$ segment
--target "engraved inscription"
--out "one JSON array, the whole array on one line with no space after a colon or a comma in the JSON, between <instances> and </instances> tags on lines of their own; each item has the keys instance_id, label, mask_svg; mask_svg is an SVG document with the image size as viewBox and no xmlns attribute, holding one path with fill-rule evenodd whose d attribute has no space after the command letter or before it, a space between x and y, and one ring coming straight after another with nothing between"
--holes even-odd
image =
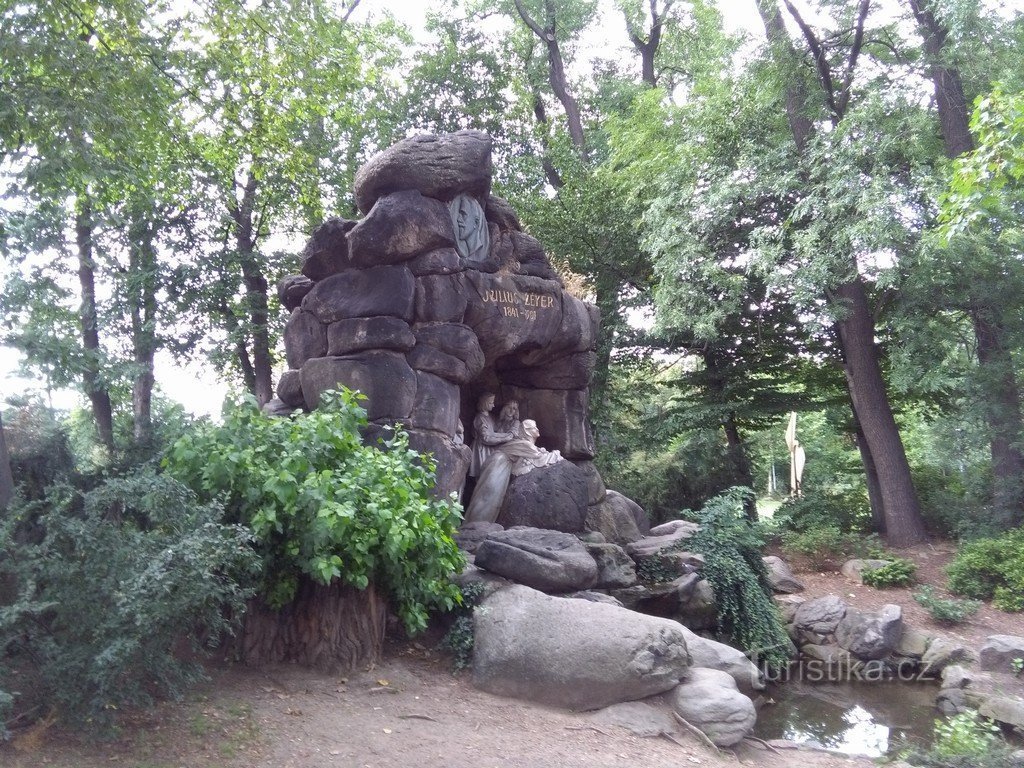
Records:
<instances>
[{"instance_id":1,"label":"engraved inscription","mask_svg":"<svg viewBox=\"0 0 1024 768\"><path fill-rule=\"evenodd\" d=\"M555 297L546 294L489 289L484 291L482 298L485 303L493 303L502 305L502 313L504 317L511 317L526 320L536 320L538 309L547 309L554 306Z\"/></svg>"}]
</instances>

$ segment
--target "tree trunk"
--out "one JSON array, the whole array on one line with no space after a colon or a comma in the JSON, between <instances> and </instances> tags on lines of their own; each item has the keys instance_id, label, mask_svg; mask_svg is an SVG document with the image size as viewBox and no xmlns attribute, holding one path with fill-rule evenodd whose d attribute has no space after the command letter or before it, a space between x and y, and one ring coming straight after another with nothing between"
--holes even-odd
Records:
<instances>
[{"instance_id":1,"label":"tree trunk","mask_svg":"<svg viewBox=\"0 0 1024 768\"><path fill-rule=\"evenodd\" d=\"M112 407L108 389L102 379L101 366L102 352L99 339L95 281L95 264L93 254L93 229L91 205L87 198L82 198L76 217L76 239L79 267L78 271L81 293L80 319L84 354L83 371L83 385L89 399L99 439L109 456L113 456L115 448L114 444Z\"/></svg>"},{"instance_id":2,"label":"tree trunk","mask_svg":"<svg viewBox=\"0 0 1024 768\"><path fill-rule=\"evenodd\" d=\"M129 232L129 270L133 355L135 368L133 380L133 437L136 447L146 452L153 444L152 395L155 381L154 362L156 347L156 323L157 305L156 292L158 283L156 254L154 246L155 228L152 211L135 210Z\"/></svg>"},{"instance_id":3,"label":"tree trunk","mask_svg":"<svg viewBox=\"0 0 1024 768\"><path fill-rule=\"evenodd\" d=\"M877 475L889 543L895 547L906 547L925 541L926 535L918 501L912 482L909 464L888 399L874 341L874 325L863 284L859 275L835 289L835 297L842 305L843 317L837 322L848 385L855 413L859 420Z\"/></svg>"},{"instance_id":4,"label":"tree trunk","mask_svg":"<svg viewBox=\"0 0 1024 768\"><path fill-rule=\"evenodd\" d=\"M514 0L516 8L523 21L546 46L548 57L548 70L549 82L553 92L565 110L569 134L574 147L583 155L585 140L581 114L578 103L569 88L565 73L563 60L558 40L555 34L555 9L551 0L545 0L544 4L548 19L547 25L543 28L530 15L521 0Z\"/></svg>"},{"instance_id":5,"label":"tree trunk","mask_svg":"<svg viewBox=\"0 0 1024 768\"><path fill-rule=\"evenodd\" d=\"M1011 352L1005 346L1005 331L1000 323L994 322L983 312L971 312L976 341L984 405L984 410L990 433L990 451L993 474L993 499L997 524L1003 527L1012 527L1024 523L1024 457L1017 445L1021 435L1021 405Z\"/></svg>"},{"instance_id":6,"label":"tree trunk","mask_svg":"<svg viewBox=\"0 0 1024 768\"><path fill-rule=\"evenodd\" d=\"M4 511L14 495L14 485L8 449L6 443L5 434L2 422L2 417L0 417L0 512Z\"/></svg>"},{"instance_id":7,"label":"tree trunk","mask_svg":"<svg viewBox=\"0 0 1024 768\"><path fill-rule=\"evenodd\" d=\"M872 467L876 475L890 543L896 547L906 547L923 541L926 535L905 452L889 402L874 341L874 321L869 308L864 284L851 254L852 278L835 289L834 295L844 306L844 318L837 323L853 411L862 428L866 445L871 464L865 464L865 476L870 477ZM818 55L816 64L825 100L831 109L833 125L841 121L846 110L855 67L863 39L863 26L869 4L862 0L856 34L840 93L831 91L836 81L831 76L827 60ZM793 75L787 80L786 95L787 117L798 152L802 156L813 132L813 125L804 111L807 100L806 89L798 75ZM758 0L758 7L770 45L774 48L777 59L795 58L795 52L787 34L778 6L768 0ZM812 49L821 51L821 44L807 25L802 25L802 31Z\"/></svg>"},{"instance_id":8,"label":"tree trunk","mask_svg":"<svg viewBox=\"0 0 1024 768\"><path fill-rule=\"evenodd\" d=\"M256 247L255 200L258 183L255 171L251 171L245 187L241 204L230 206L230 212L235 223L235 241L245 289L249 324L248 334L251 338L252 348L250 368L252 377L246 376L246 384L252 383L250 390L261 407L273 398L272 359L269 334L268 283L263 273ZM249 359L243 343L239 360L244 372Z\"/></svg>"},{"instance_id":9,"label":"tree trunk","mask_svg":"<svg viewBox=\"0 0 1024 768\"><path fill-rule=\"evenodd\" d=\"M982 389L985 399L985 417L989 427L994 501L999 514L1006 518L1001 524L1017 525L1024 521L1024 455L1017 446L1024 424L1021 413L1020 394L1013 361L998 307L987 297L975 295L968 286L970 315L975 336ZM969 123L969 109L959 70L943 61L948 31L935 16L927 0L910 0L909 4L918 23L935 95L946 155L952 159L975 149Z\"/></svg>"},{"instance_id":10,"label":"tree trunk","mask_svg":"<svg viewBox=\"0 0 1024 768\"><path fill-rule=\"evenodd\" d=\"M279 610L270 609L258 599L251 601L243 622L239 643L241 660L246 663L256 665L272 663L291 662L307 667L333 672L350 670L379 661L384 638L387 609L386 601L379 596L372 585L362 591L336 580L326 587L303 577L300 581L297 595L291 604Z\"/></svg>"},{"instance_id":11,"label":"tree trunk","mask_svg":"<svg viewBox=\"0 0 1024 768\"><path fill-rule=\"evenodd\" d=\"M750 462L746 450L746 446L741 438L735 418L735 413L730 412L723 424L726 437L729 456L738 485L746 486L753 491L754 483ZM751 494L744 497L743 508L748 519L755 523L758 519L755 495Z\"/></svg>"},{"instance_id":12,"label":"tree trunk","mask_svg":"<svg viewBox=\"0 0 1024 768\"><path fill-rule=\"evenodd\" d=\"M886 526L885 513L880 484L874 460L860 421L854 408L853 416L855 439L865 473L865 478L871 514L871 531L881 534L886 533ZM851 405L853 401L851 393Z\"/></svg>"}]
</instances>

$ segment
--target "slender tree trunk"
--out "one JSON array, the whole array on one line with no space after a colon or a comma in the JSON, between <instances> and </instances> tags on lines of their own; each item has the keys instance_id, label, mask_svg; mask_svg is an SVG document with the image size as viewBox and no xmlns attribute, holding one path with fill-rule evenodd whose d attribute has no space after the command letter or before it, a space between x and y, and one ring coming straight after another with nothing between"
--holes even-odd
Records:
<instances>
[{"instance_id":1,"label":"slender tree trunk","mask_svg":"<svg viewBox=\"0 0 1024 768\"><path fill-rule=\"evenodd\" d=\"M855 408L853 408L853 419L855 435L855 439L865 473L865 479L871 514L871 530L882 535L886 532L885 512L879 480L873 457ZM853 399L851 394L851 405Z\"/></svg>"},{"instance_id":2,"label":"slender tree trunk","mask_svg":"<svg viewBox=\"0 0 1024 768\"><path fill-rule=\"evenodd\" d=\"M255 201L258 181L254 170L248 177L241 204L231 206L230 211L235 224L235 241L245 289L249 325L248 334L253 342L250 367L252 374L251 379L246 375L247 386L251 383L251 391L261 407L273 398L272 366L273 362L270 345L268 298L268 282L263 272L256 246ZM239 357L244 372L249 359L247 352Z\"/></svg>"},{"instance_id":3,"label":"slender tree trunk","mask_svg":"<svg viewBox=\"0 0 1024 768\"><path fill-rule=\"evenodd\" d=\"M0 512L3 512L13 497L14 491L14 482L10 464L10 460L2 420L0 416Z\"/></svg>"},{"instance_id":4,"label":"slender tree trunk","mask_svg":"<svg viewBox=\"0 0 1024 768\"><path fill-rule=\"evenodd\" d=\"M876 473L884 511L888 541L893 547L905 547L925 541L926 534L904 447L889 403L874 341L874 324L863 283L859 276L835 289L835 299L842 303L843 317L837 323L848 383L855 414L859 419Z\"/></svg>"},{"instance_id":5,"label":"slender tree trunk","mask_svg":"<svg viewBox=\"0 0 1024 768\"><path fill-rule=\"evenodd\" d=\"M78 271L81 294L80 317L84 355L83 370L83 385L89 399L99 439L109 456L113 456L115 448L114 444L112 407L108 389L102 379L101 366L102 352L99 339L95 281L95 265L93 251L93 226L91 205L87 198L81 198L76 219L76 240L79 267Z\"/></svg>"},{"instance_id":6,"label":"slender tree trunk","mask_svg":"<svg viewBox=\"0 0 1024 768\"><path fill-rule=\"evenodd\" d=\"M737 484L753 489L754 481L745 442L741 438L734 412L730 412L723 424L726 437L728 450L734 473L737 479ZM749 495L744 498L743 506L746 517L755 523L758 519L756 500L753 495Z\"/></svg>"},{"instance_id":7,"label":"slender tree trunk","mask_svg":"<svg viewBox=\"0 0 1024 768\"><path fill-rule=\"evenodd\" d=\"M139 209L134 212L134 219L130 227L129 279L131 286L131 318L133 353L135 370L133 380L133 438L137 447L146 450L152 446L153 438L152 407L152 395L155 382L154 365L156 346L157 299L156 292L158 283L156 254L154 246L155 228L152 211Z\"/></svg>"},{"instance_id":8,"label":"slender tree trunk","mask_svg":"<svg viewBox=\"0 0 1024 768\"><path fill-rule=\"evenodd\" d=\"M984 311L972 311L971 315L976 339L979 370L985 406L984 410L990 433L990 451L993 473L993 499L999 519L995 521L1001 526L1010 527L1024 523L1024 459L1018 446L1021 435L1021 409L1019 391L1011 353L1005 346L1005 331L1001 323L991 321Z\"/></svg>"},{"instance_id":9,"label":"slender tree trunk","mask_svg":"<svg viewBox=\"0 0 1024 768\"><path fill-rule=\"evenodd\" d=\"M1003 523L1011 525L1024 523L1024 455L1018 446L1024 424L1022 417L1019 387L1006 332L1000 317L1000 309L984 296L976 295L968 285L970 315L975 336L982 389L986 401L985 416L989 427L994 486L993 493L996 506L1006 518ZM928 0L908 0L924 42L925 56L933 86L946 154L951 159L972 151L974 147L969 121L969 108L959 70L943 60L949 32L936 17Z\"/></svg>"},{"instance_id":10,"label":"slender tree trunk","mask_svg":"<svg viewBox=\"0 0 1024 768\"><path fill-rule=\"evenodd\" d=\"M549 82L553 92L565 111L570 139L582 156L585 144L585 138L580 109L577 101L569 89L561 51L555 31L555 9L552 0L544 0L547 23L544 28L531 16L521 0L514 0L517 11L524 22L531 30L546 46L548 58L548 72Z\"/></svg>"}]
</instances>

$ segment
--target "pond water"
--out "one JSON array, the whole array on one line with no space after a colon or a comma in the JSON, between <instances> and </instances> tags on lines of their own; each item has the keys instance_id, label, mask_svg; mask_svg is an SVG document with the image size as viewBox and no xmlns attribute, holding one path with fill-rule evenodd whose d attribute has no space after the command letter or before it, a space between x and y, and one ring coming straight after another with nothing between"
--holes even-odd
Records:
<instances>
[{"instance_id":1,"label":"pond water","mask_svg":"<svg viewBox=\"0 0 1024 768\"><path fill-rule=\"evenodd\" d=\"M794 681L772 686L762 695L769 702L759 709L754 735L763 739L784 739L847 754L877 757L912 744L926 745L930 740L934 722L939 716L934 704L939 687L933 682L882 681L818 682Z\"/></svg>"}]
</instances>

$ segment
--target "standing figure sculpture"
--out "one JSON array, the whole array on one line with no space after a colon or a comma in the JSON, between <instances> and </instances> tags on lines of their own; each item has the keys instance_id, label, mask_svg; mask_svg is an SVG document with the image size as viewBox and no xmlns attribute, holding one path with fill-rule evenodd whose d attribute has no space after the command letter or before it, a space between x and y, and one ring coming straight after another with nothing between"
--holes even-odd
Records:
<instances>
[{"instance_id":1,"label":"standing figure sculpture","mask_svg":"<svg viewBox=\"0 0 1024 768\"><path fill-rule=\"evenodd\" d=\"M524 429L524 422L520 422L520 415L518 401L514 400L510 400L503 405L499 414L497 429L501 432L510 434L516 439L527 439L527 435Z\"/></svg>"},{"instance_id":2,"label":"standing figure sculpture","mask_svg":"<svg viewBox=\"0 0 1024 768\"><path fill-rule=\"evenodd\" d=\"M474 436L471 448L472 453L468 475L475 478L479 476L487 459L491 456L497 446L515 438L514 433L498 431L491 413L495 405L495 395L487 392L478 399L476 416L473 423L474 431Z\"/></svg>"}]
</instances>

